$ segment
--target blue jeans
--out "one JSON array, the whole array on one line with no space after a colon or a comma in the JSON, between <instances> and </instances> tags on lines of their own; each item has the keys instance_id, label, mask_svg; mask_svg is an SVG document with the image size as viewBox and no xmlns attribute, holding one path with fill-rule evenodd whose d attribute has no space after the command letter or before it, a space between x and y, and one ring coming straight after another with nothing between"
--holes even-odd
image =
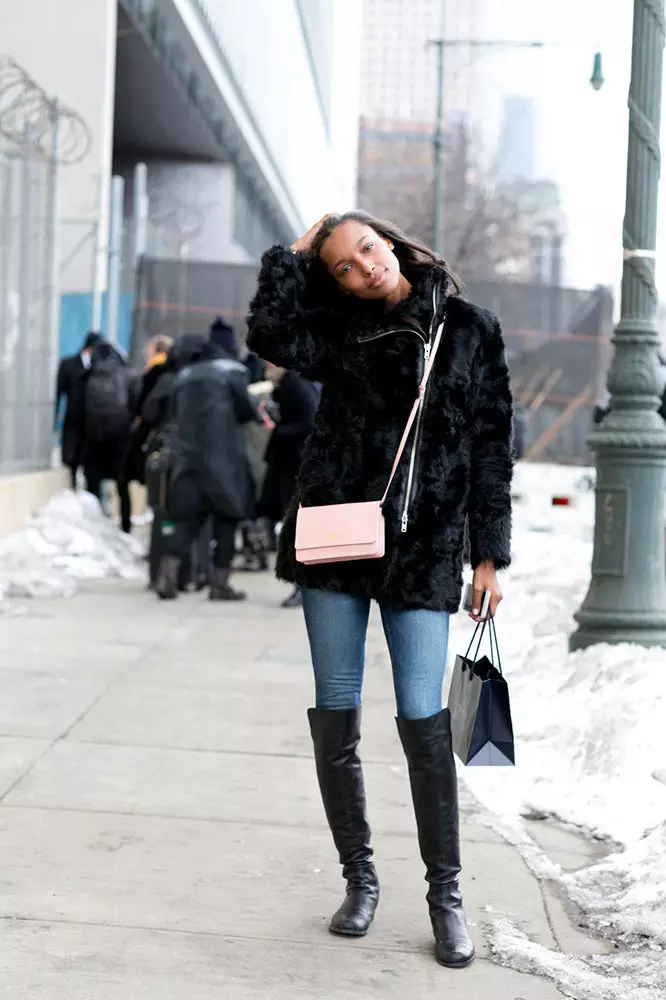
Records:
<instances>
[{"instance_id":1,"label":"blue jeans","mask_svg":"<svg viewBox=\"0 0 666 1000\"><path fill-rule=\"evenodd\" d=\"M317 708L339 710L360 706L365 660L365 645L371 600L322 590L303 589L303 605L314 670ZM380 607L382 620L391 660L398 717L409 719L428 718L442 710L442 691L448 644L449 616L445 611L416 610L396 611Z\"/></svg>"}]
</instances>

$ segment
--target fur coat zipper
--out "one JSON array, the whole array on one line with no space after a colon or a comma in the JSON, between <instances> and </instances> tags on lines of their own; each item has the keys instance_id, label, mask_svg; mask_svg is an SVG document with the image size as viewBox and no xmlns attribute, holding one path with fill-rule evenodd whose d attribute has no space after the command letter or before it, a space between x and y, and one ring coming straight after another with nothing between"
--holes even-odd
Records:
<instances>
[{"instance_id":1,"label":"fur coat zipper","mask_svg":"<svg viewBox=\"0 0 666 1000\"><path fill-rule=\"evenodd\" d=\"M447 296L440 270L430 269L413 278L410 298L393 308L348 297L334 310L308 301L307 262L284 247L274 247L265 254L249 319L249 346L263 358L324 384L315 428L305 448L295 496L285 518L279 544L277 576L296 585L371 598L394 610L419 609L457 611L460 604L465 523L468 518L472 567L491 559L498 570L510 564L512 454L511 449L512 404L500 325L494 315L457 296ZM299 503L305 506L377 500L381 497L423 372L427 345L442 319L445 326L416 430L412 432L385 505L386 553L384 559L306 566L295 560L295 522ZM433 293L438 306L433 314Z\"/></svg>"}]
</instances>

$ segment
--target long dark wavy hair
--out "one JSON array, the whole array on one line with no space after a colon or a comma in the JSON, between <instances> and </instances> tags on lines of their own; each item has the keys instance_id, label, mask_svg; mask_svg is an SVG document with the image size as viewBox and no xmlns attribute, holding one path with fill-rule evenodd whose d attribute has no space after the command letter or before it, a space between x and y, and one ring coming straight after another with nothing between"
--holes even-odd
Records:
<instances>
[{"instance_id":1,"label":"long dark wavy hair","mask_svg":"<svg viewBox=\"0 0 666 1000\"><path fill-rule=\"evenodd\" d=\"M445 277L448 294L458 295L463 293L463 284L452 268L427 245L406 235L400 228L388 221L377 218L363 211L353 210L340 215L329 215L322 224L313 241L310 253L310 266L308 278L309 291L313 299L320 301L340 301L349 298L342 293L338 284L328 272L320 257L321 248L328 237L341 225L350 220L372 228L379 236L393 243L393 252L398 260L402 274L412 283L426 271L437 270Z\"/></svg>"}]
</instances>

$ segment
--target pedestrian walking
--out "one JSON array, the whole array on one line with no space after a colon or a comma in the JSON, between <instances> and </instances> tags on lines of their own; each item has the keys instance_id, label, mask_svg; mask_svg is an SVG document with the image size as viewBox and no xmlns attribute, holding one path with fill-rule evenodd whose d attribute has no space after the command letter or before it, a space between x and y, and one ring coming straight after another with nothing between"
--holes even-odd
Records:
<instances>
[{"instance_id":1,"label":"pedestrian walking","mask_svg":"<svg viewBox=\"0 0 666 1000\"><path fill-rule=\"evenodd\" d=\"M146 443L146 483L148 499L153 513L149 546L149 589L155 590L162 557L168 549L168 537L173 528L168 509L169 493L174 464L176 425L174 385L178 373L198 358L202 340L198 335L186 335L173 343L154 383L140 410L140 419L150 430ZM210 569L212 540L210 519L206 519L195 540L180 561L178 573L178 591L186 592L192 585L198 592L210 585Z\"/></svg>"},{"instance_id":2,"label":"pedestrian walking","mask_svg":"<svg viewBox=\"0 0 666 1000\"><path fill-rule=\"evenodd\" d=\"M171 354L176 372L172 382L170 404L173 415L172 462L167 501L167 523L163 528L163 549L156 587L160 599L174 599L178 592L178 574L182 561L210 516L213 523L214 554L209 596L211 600L237 601L245 599L245 594L235 591L229 584L235 549L236 532L241 521L254 516L255 488L244 430L246 422L261 418L248 392L246 368L229 351L202 336L191 334L183 336L173 347Z\"/></svg>"},{"instance_id":3,"label":"pedestrian walking","mask_svg":"<svg viewBox=\"0 0 666 1000\"><path fill-rule=\"evenodd\" d=\"M254 516L256 512L253 506L253 517L245 519L240 526L240 535L242 542L240 554L241 561L234 567L241 572L265 572L269 567L266 533L263 523ZM264 464L260 458L265 450L265 440L268 433L267 426L251 420L245 425L245 429L257 499L263 484ZM234 329L222 316L218 316L211 325L208 337L231 356L238 358L238 344ZM260 383L264 382L264 364L256 355L249 353L243 360L251 395L258 407L263 407L263 401L256 391Z\"/></svg>"},{"instance_id":4,"label":"pedestrian walking","mask_svg":"<svg viewBox=\"0 0 666 1000\"><path fill-rule=\"evenodd\" d=\"M265 364L255 353L247 352L242 362L246 370L251 395L257 406L260 420L248 422L245 428L257 498L261 493L265 471L264 455L267 437L274 425L265 409L265 388L272 388L265 380ZM234 567L241 572L266 572L269 568L269 545L265 522L257 516L253 507L253 516L241 522L240 529L242 544L240 553L241 561ZM234 329L221 315L210 326L209 339L235 358L239 357L238 344Z\"/></svg>"},{"instance_id":5,"label":"pedestrian walking","mask_svg":"<svg viewBox=\"0 0 666 1000\"><path fill-rule=\"evenodd\" d=\"M277 422L266 449L265 458L267 469L263 488L259 503L259 515L272 525L282 522L294 494L304 446L313 429L319 398L319 389L314 383L299 374L271 364L267 369L267 377L274 385L272 400L277 418ZM284 608L300 607L302 603L301 589L297 585L283 603Z\"/></svg>"},{"instance_id":6,"label":"pedestrian walking","mask_svg":"<svg viewBox=\"0 0 666 1000\"><path fill-rule=\"evenodd\" d=\"M512 405L500 325L493 315L465 300L458 279L436 254L390 225L359 212L326 217L290 248L276 246L265 253L249 320L250 348L271 362L323 383L320 405L279 542L277 576L301 587L314 671L316 701L309 718L321 795L347 884L346 898L329 925L333 933L360 937L368 931L379 897L359 754L364 647L371 600L379 604L392 663L399 734L407 760L438 962L449 967L465 967L475 958L458 883L461 869L456 775L448 710L441 707L450 615L458 610L461 595L464 525L469 522L477 620L483 591L490 591L493 615L502 596L496 573L510 561ZM319 507L334 536L349 524L342 507L338 532L326 519L327 506L369 502L375 507L391 482L383 508L385 556L357 561L306 562L297 558L295 540L299 508ZM390 474L412 411L419 412L392 482Z\"/></svg>"},{"instance_id":7,"label":"pedestrian walking","mask_svg":"<svg viewBox=\"0 0 666 1000\"><path fill-rule=\"evenodd\" d=\"M143 373L138 380L138 384L131 398L131 441L127 457L126 470L126 478L128 482L135 481L145 486L146 447L148 439L156 424L144 418L142 412L145 402L161 378L167 371L167 358L173 342L172 337L157 335L147 342L144 353L145 365Z\"/></svg>"},{"instance_id":8,"label":"pedestrian walking","mask_svg":"<svg viewBox=\"0 0 666 1000\"><path fill-rule=\"evenodd\" d=\"M94 345L102 339L100 334L91 331L86 337L80 352L72 356L64 358L60 362L57 375L54 422L54 428L58 426L61 403L65 398L65 408L62 428L61 445L62 463L69 469L72 489L76 490L78 469L81 468L84 442L84 418L82 400L82 393L84 376L90 366L90 361Z\"/></svg>"},{"instance_id":9,"label":"pedestrian walking","mask_svg":"<svg viewBox=\"0 0 666 1000\"><path fill-rule=\"evenodd\" d=\"M83 378L81 409L84 436L82 460L88 491L102 501L102 483L107 479L115 482L119 500L122 531L131 532L131 504L125 468L131 433L130 394L131 374L125 358L106 339L100 338L92 346L89 364Z\"/></svg>"}]
</instances>

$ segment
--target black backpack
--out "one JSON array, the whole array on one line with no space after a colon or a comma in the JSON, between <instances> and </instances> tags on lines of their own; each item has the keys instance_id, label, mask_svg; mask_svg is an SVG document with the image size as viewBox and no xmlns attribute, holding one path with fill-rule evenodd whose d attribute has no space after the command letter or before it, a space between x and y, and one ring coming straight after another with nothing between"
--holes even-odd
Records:
<instances>
[{"instance_id":1,"label":"black backpack","mask_svg":"<svg viewBox=\"0 0 666 1000\"><path fill-rule=\"evenodd\" d=\"M115 353L93 356L85 387L85 412L87 436L99 442L125 435L130 431L130 380L128 371L121 358Z\"/></svg>"}]
</instances>

